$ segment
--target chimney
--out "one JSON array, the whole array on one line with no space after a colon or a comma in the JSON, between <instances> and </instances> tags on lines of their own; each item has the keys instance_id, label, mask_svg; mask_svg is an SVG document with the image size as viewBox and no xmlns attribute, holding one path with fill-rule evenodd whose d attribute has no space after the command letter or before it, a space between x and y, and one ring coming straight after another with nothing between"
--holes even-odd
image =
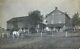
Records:
<instances>
[{"instance_id":1,"label":"chimney","mask_svg":"<svg viewBox=\"0 0 80 49\"><path fill-rule=\"evenodd\" d=\"M57 8L59 7L55 7L55 10L59 9Z\"/></svg>"}]
</instances>

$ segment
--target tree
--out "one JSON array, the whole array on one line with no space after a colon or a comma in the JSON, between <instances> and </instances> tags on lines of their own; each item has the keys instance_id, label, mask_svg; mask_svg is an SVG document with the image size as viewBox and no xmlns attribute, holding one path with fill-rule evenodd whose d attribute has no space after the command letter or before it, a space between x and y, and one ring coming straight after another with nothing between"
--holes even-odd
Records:
<instances>
[{"instance_id":1,"label":"tree","mask_svg":"<svg viewBox=\"0 0 80 49\"><path fill-rule=\"evenodd\" d=\"M32 31L30 32L34 32L36 29L37 25L40 25L42 23L43 19L42 15L41 15L40 11L36 10L29 13L29 15L30 19L29 17L29 21L31 26L32 26L30 30Z\"/></svg>"},{"instance_id":2,"label":"tree","mask_svg":"<svg viewBox=\"0 0 80 49\"><path fill-rule=\"evenodd\" d=\"M77 13L75 14L74 15L72 19L72 23L74 27L75 26L80 25L80 21L79 14Z\"/></svg>"},{"instance_id":3,"label":"tree","mask_svg":"<svg viewBox=\"0 0 80 49\"><path fill-rule=\"evenodd\" d=\"M31 25L35 26L42 22L42 16L40 12L41 11L36 10L34 11L33 11L29 13L30 21Z\"/></svg>"},{"instance_id":4,"label":"tree","mask_svg":"<svg viewBox=\"0 0 80 49\"><path fill-rule=\"evenodd\" d=\"M72 24L74 28L74 31L78 30L80 25L80 18L78 13L74 14L74 15L72 19Z\"/></svg>"}]
</instances>

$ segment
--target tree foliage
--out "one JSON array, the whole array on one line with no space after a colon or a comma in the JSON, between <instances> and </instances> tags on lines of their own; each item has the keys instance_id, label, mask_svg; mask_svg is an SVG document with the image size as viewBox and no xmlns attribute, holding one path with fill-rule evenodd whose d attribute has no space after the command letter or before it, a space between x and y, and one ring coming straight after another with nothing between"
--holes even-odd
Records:
<instances>
[{"instance_id":1,"label":"tree foliage","mask_svg":"<svg viewBox=\"0 0 80 49\"><path fill-rule=\"evenodd\" d=\"M37 25L40 25L42 23L43 19L43 18L40 11L36 10L29 13L29 20L30 24L31 28L30 26L30 30L32 33L36 32L36 29Z\"/></svg>"},{"instance_id":2,"label":"tree foliage","mask_svg":"<svg viewBox=\"0 0 80 49\"><path fill-rule=\"evenodd\" d=\"M79 14L77 13L75 14L74 15L72 19L72 23L74 27L75 26L80 25L80 21Z\"/></svg>"},{"instance_id":3,"label":"tree foliage","mask_svg":"<svg viewBox=\"0 0 80 49\"><path fill-rule=\"evenodd\" d=\"M42 22L42 16L40 12L41 11L36 10L34 11L33 11L29 13L30 21L31 25L35 25L35 26Z\"/></svg>"}]
</instances>

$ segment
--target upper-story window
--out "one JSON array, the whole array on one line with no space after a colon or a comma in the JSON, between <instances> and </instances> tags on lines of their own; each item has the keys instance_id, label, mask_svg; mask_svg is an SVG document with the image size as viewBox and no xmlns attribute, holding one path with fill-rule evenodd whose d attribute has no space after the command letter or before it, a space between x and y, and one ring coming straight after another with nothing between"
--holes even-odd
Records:
<instances>
[{"instance_id":1,"label":"upper-story window","mask_svg":"<svg viewBox=\"0 0 80 49\"><path fill-rule=\"evenodd\" d=\"M44 23L47 24L47 20L45 18Z\"/></svg>"},{"instance_id":2,"label":"upper-story window","mask_svg":"<svg viewBox=\"0 0 80 49\"><path fill-rule=\"evenodd\" d=\"M46 19L43 21L46 22Z\"/></svg>"},{"instance_id":3,"label":"upper-story window","mask_svg":"<svg viewBox=\"0 0 80 49\"><path fill-rule=\"evenodd\" d=\"M46 23L48 22L47 20Z\"/></svg>"}]
</instances>

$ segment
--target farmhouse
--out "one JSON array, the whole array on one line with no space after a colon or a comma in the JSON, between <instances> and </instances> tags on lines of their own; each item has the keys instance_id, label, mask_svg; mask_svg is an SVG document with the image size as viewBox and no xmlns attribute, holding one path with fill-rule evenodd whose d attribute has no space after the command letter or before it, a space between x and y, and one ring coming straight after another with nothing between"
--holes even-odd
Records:
<instances>
[{"instance_id":1,"label":"farmhouse","mask_svg":"<svg viewBox=\"0 0 80 49\"><path fill-rule=\"evenodd\" d=\"M68 14L57 9L59 8L55 7L55 10L54 10L48 14L46 15L45 22L47 26L48 27L53 29L57 29L58 31L61 30L69 29L71 25L71 19L68 15Z\"/></svg>"}]
</instances>

